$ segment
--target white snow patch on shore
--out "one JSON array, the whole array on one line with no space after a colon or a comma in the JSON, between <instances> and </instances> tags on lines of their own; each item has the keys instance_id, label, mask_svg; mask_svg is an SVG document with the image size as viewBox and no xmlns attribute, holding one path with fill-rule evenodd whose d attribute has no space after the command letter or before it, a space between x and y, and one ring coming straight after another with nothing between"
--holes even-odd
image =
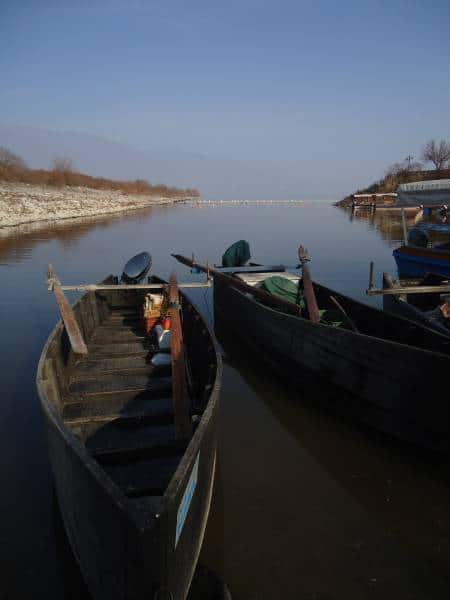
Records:
<instances>
[{"instance_id":1,"label":"white snow patch on shore","mask_svg":"<svg viewBox=\"0 0 450 600\"><path fill-rule=\"evenodd\" d=\"M33 222L73 218L121 212L153 205L170 204L175 200L171 198L163 198L158 196L126 194L120 191L108 190L99 190L81 187L69 187L57 188L27 184L0 182L0 227L9 227Z\"/></svg>"}]
</instances>

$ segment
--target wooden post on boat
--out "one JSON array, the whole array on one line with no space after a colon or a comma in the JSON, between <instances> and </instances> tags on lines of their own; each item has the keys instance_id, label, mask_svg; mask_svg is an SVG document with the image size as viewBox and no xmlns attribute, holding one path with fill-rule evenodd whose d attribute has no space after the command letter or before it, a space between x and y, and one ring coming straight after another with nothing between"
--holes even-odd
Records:
<instances>
[{"instance_id":1,"label":"wooden post on boat","mask_svg":"<svg viewBox=\"0 0 450 600\"><path fill-rule=\"evenodd\" d=\"M59 280L51 264L48 265L48 287L49 291L53 291L59 308L72 349L75 354L84 355L88 354L88 350L79 327L71 306L63 291Z\"/></svg>"},{"instance_id":2,"label":"wooden post on boat","mask_svg":"<svg viewBox=\"0 0 450 600\"><path fill-rule=\"evenodd\" d=\"M178 284L175 273L172 273L169 283L169 301L171 324L171 348L172 370L173 392L174 418L176 438L190 438L192 435L192 425L189 412L189 400L187 387L185 357L180 311Z\"/></svg>"},{"instance_id":3,"label":"wooden post on boat","mask_svg":"<svg viewBox=\"0 0 450 600\"><path fill-rule=\"evenodd\" d=\"M302 269L303 277L302 276L305 297L309 318L312 322L318 323L320 320L320 316L316 298L309 270L306 262L310 260L306 249L302 246L299 246L298 255Z\"/></svg>"},{"instance_id":4,"label":"wooden post on boat","mask_svg":"<svg viewBox=\"0 0 450 600\"><path fill-rule=\"evenodd\" d=\"M407 238L407 228L405 214L404 208L402 208L401 211L402 224L403 234L403 239L405 247L408 243Z\"/></svg>"}]
</instances>

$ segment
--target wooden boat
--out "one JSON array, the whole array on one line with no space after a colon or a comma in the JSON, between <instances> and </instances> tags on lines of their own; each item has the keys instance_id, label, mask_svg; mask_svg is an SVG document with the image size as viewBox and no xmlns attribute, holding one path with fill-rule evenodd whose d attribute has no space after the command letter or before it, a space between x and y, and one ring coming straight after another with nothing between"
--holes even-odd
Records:
<instances>
[{"instance_id":1,"label":"wooden boat","mask_svg":"<svg viewBox=\"0 0 450 600\"><path fill-rule=\"evenodd\" d=\"M38 366L37 385L47 429L50 456L58 502L71 547L94 600L185 599L188 592L201 546L210 506L215 466L219 391L221 384L221 360L214 337L188 298L181 291L178 309L176 282L170 281L170 294L172 325L172 357L158 366L151 359L162 354L152 338L145 336L142 309L146 293L163 294L169 286L154 278L148 284L118 285L118 278L109 278L99 286L63 286L53 274L51 280L64 320L57 324L44 347ZM63 295L64 289L88 289L71 310Z\"/></svg>"},{"instance_id":2,"label":"wooden boat","mask_svg":"<svg viewBox=\"0 0 450 600\"><path fill-rule=\"evenodd\" d=\"M319 309L335 309L339 304L343 327L334 327L311 321L301 315L298 306L269 294L254 286L263 279L278 272L299 282L299 275L287 272L283 267L255 267L220 270L205 267L182 255L173 255L182 263L200 270L208 270L214 279L214 313L231 328L267 363L288 380L301 384L307 375L318 376L337 392L329 397L335 409L353 416L370 426L402 439L447 453L450 449L449 422L449 402L444 392L447 384L447 371L450 367L450 340L437 332L406 319L392 315L349 298L315 282L312 283Z\"/></svg>"},{"instance_id":3,"label":"wooden boat","mask_svg":"<svg viewBox=\"0 0 450 600\"><path fill-rule=\"evenodd\" d=\"M397 265L399 276L406 278L419 278L423 277L428 273L433 273L450 276L450 243L438 243L432 246L427 232L421 229L415 228L409 231L408 236L408 243L394 250L393 255Z\"/></svg>"},{"instance_id":4,"label":"wooden boat","mask_svg":"<svg viewBox=\"0 0 450 600\"><path fill-rule=\"evenodd\" d=\"M450 288L448 279L444 276L435 274L428 274L423 278L417 279L393 279L388 273L383 273L383 290L399 290L399 294L387 294L383 295L383 309L388 312L401 316L421 324L442 334L450 337L450 329L445 325L444 320L435 318L434 315L430 316L430 312L435 312L437 308L443 301L443 296L450 296ZM420 288L433 288L418 294Z\"/></svg>"}]
</instances>

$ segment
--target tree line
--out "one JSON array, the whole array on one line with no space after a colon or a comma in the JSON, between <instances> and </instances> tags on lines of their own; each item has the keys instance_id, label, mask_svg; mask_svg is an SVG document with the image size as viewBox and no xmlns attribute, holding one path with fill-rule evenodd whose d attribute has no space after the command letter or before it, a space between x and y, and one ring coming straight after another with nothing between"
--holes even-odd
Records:
<instances>
[{"instance_id":1,"label":"tree line","mask_svg":"<svg viewBox=\"0 0 450 600\"><path fill-rule=\"evenodd\" d=\"M416 172L424 170L424 163L433 163L435 171L440 172L449 167L450 159L450 143L445 140L436 140L432 139L423 146L421 153L421 159L423 162L417 161L413 161L414 157L410 155L401 162L395 163L388 168L386 172L387 176L397 174L406 171L412 171Z\"/></svg>"},{"instance_id":2,"label":"tree line","mask_svg":"<svg viewBox=\"0 0 450 600\"><path fill-rule=\"evenodd\" d=\"M393 164L386 169L384 177L376 181L364 189L359 189L336 203L339 206L351 205L354 193L359 194L391 193L396 191L400 184L415 181L420 181L436 179L450 178L450 143L445 140L436 140L432 139L425 144L422 149L420 155L421 160L416 161L412 155L408 155L404 160ZM435 169L425 169L427 163L431 163Z\"/></svg>"},{"instance_id":3,"label":"tree line","mask_svg":"<svg viewBox=\"0 0 450 600\"><path fill-rule=\"evenodd\" d=\"M24 159L7 148L0 146L0 181L26 183L40 185L49 185L58 187L71 186L76 186L107 190L115 190L130 194L156 195L168 197L190 196L195 197L199 196L198 190L188 188L182 189L162 184L153 184L143 179L138 179L126 181L120 180L113 180L101 177L95 177L80 172L75 168L72 159L64 157L58 157L54 159L48 170L29 168Z\"/></svg>"}]
</instances>

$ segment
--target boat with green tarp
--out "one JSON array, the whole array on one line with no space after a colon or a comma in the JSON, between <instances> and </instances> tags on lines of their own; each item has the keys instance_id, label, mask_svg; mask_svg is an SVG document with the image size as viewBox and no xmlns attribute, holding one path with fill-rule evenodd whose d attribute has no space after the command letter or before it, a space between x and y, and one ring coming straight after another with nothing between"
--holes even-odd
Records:
<instances>
[{"instance_id":1,"label":"boat with green tarp","mask_svg":"<svg viewBox=\"0 0 450 600\"><path fill-rule=\"evenodd\" d=\"M213 269L177 253L174 257L180 262L199 271L207 271L214 280L214 312L216 321L224 323L264 362L285 379L295 384L301 390L305 382L319 379L328 391L313 400L319 405L324 405L398 438L446 453L450 450L449 404L442 390L447 386L447 373L450 368L450 343L447 337L422 325L364 304L310 279L308 270L303 265L303 275L293 267L256 265L222 269Z\"/></svg>"}]
</instances>

